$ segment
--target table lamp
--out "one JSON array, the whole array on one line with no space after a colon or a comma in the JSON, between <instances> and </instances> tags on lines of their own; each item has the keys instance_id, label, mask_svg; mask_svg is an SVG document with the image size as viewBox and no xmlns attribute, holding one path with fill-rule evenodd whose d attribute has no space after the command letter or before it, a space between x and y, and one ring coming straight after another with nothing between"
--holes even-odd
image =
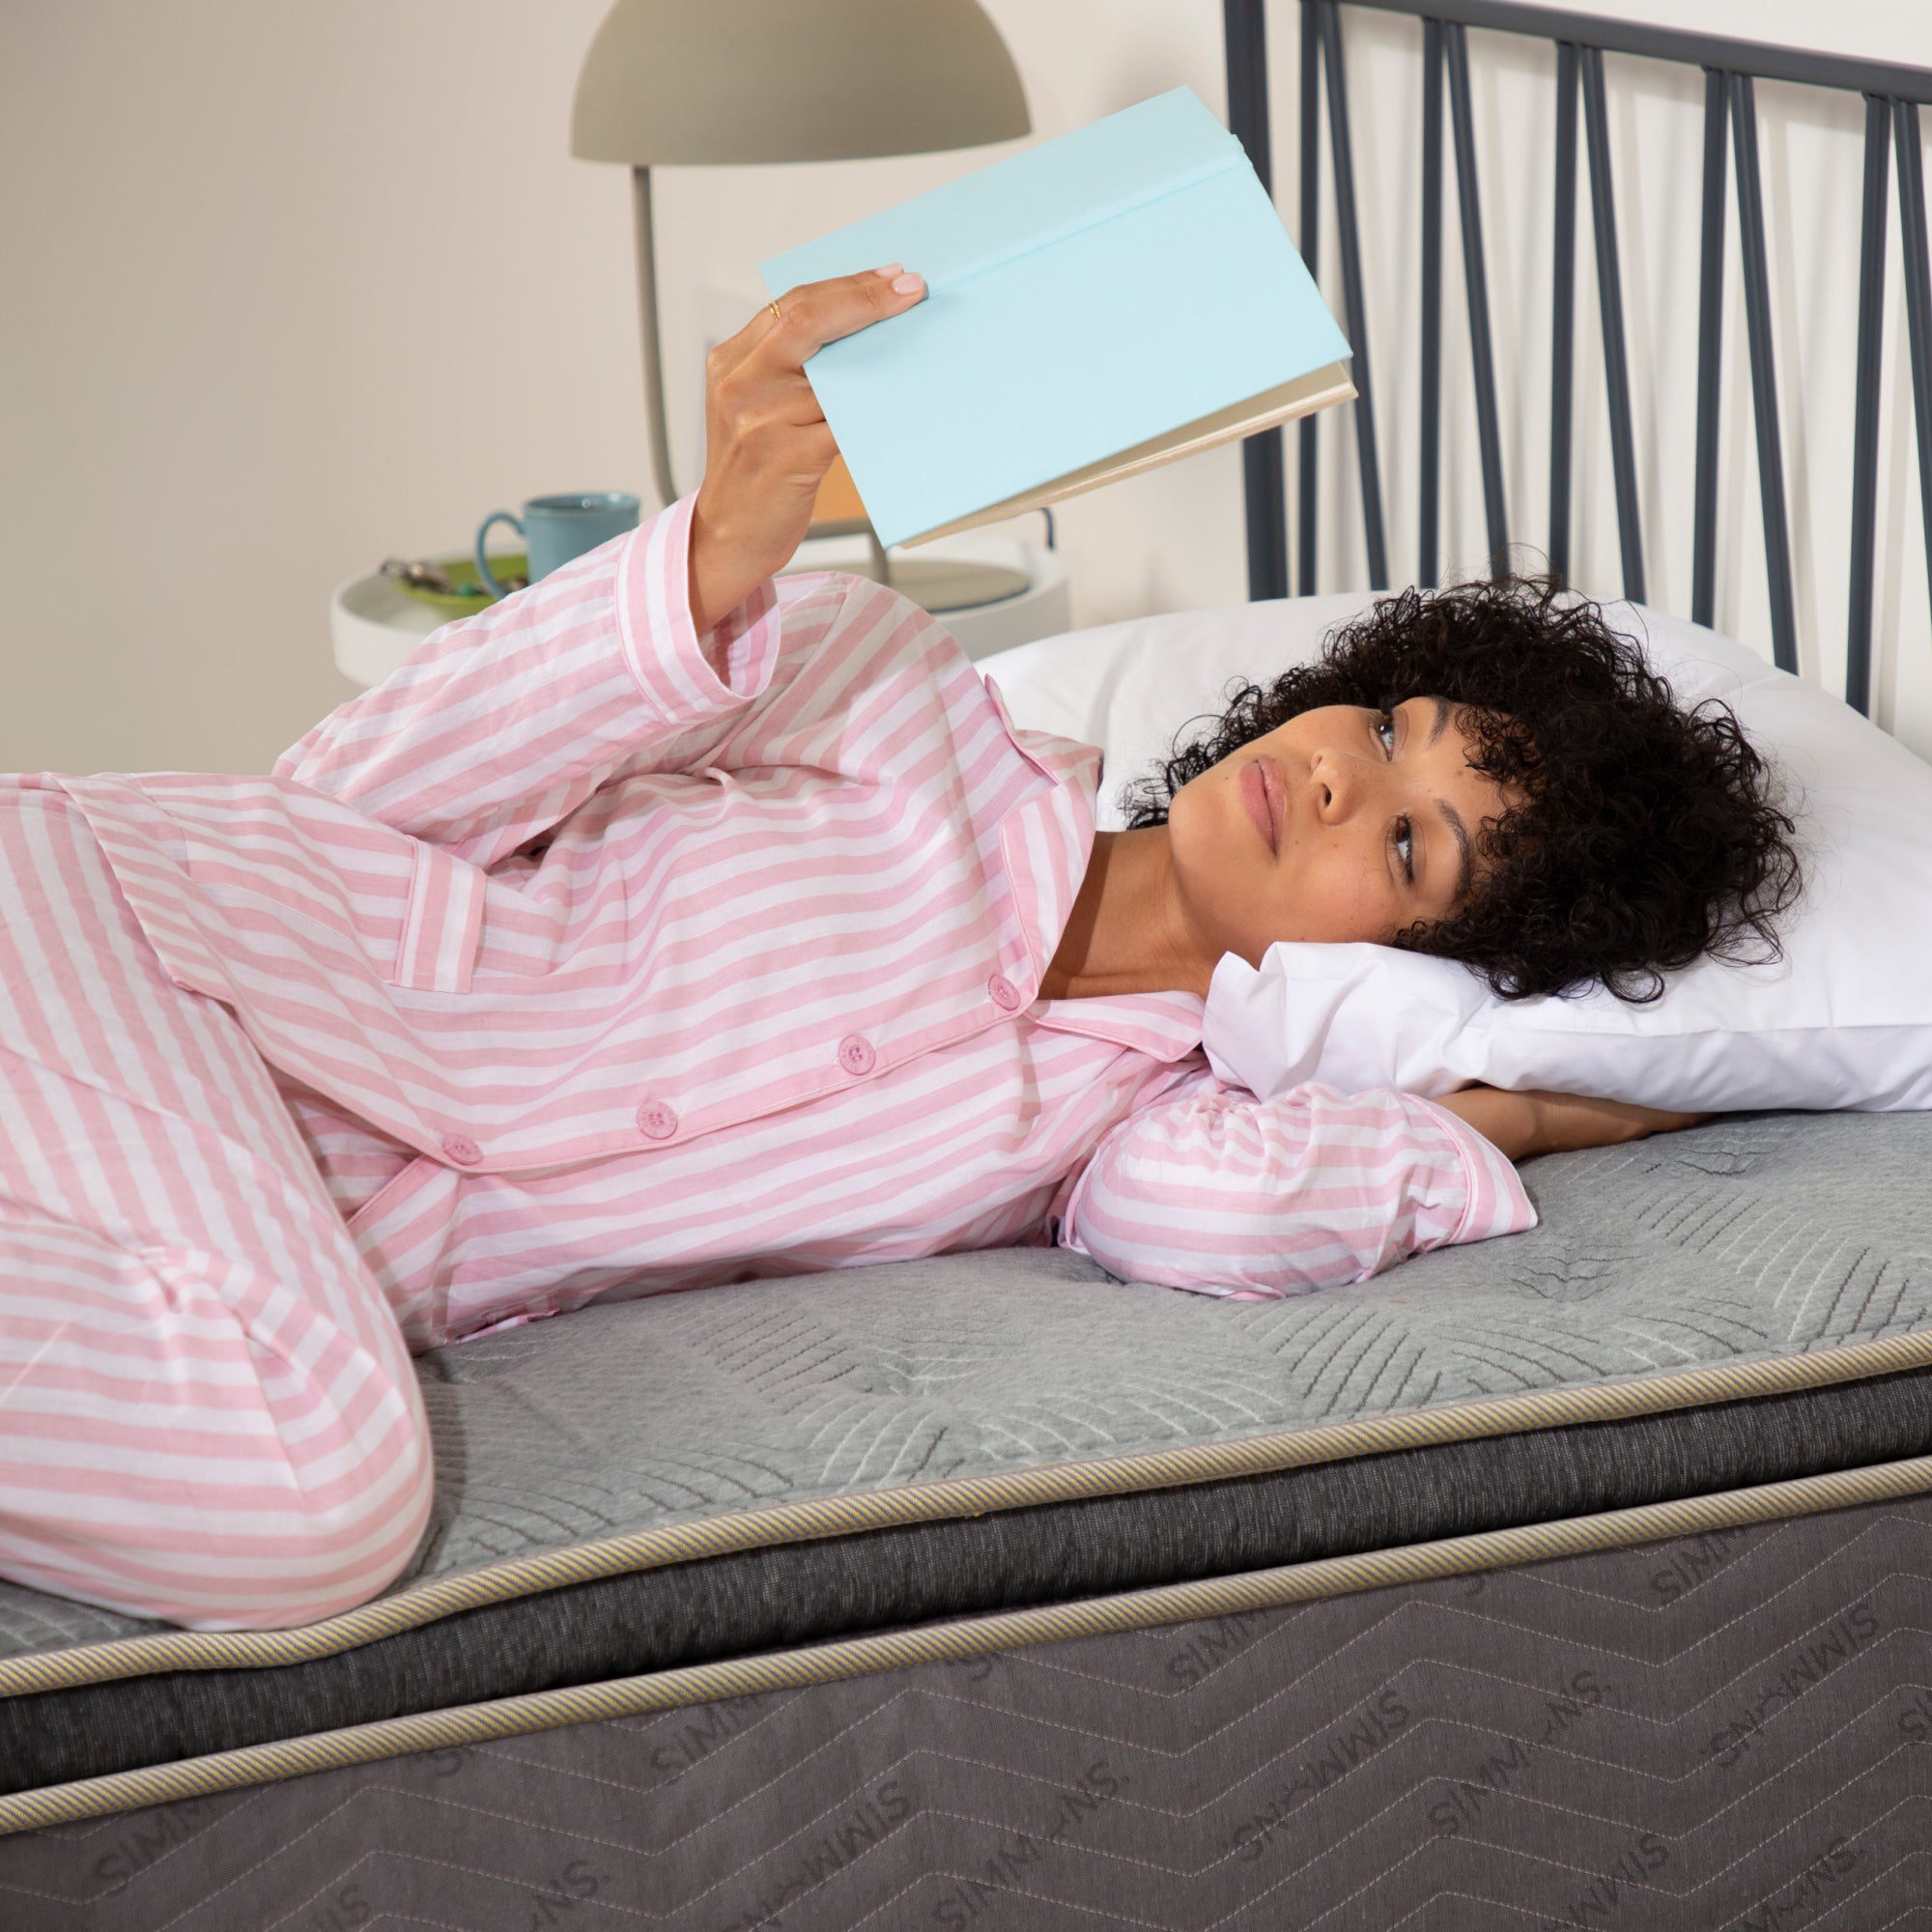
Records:
<instances>
[{"instance_id":1,"label":"table lamp","mask_svg":"<svg viewBox=\"0 0 1932 1932\"><path fill-rule=\"evenodd\" d=\"M617 0L589 46L579 77L570 139L574 156L631 165L645 390L655 482L663 502L674 500L664 391L652 222L651 166L815 161L933 152L1018 138L1031 130L1019 75L996 28L975 0ZM812 534L873 534L841 461L820 491ZM967 602L1026 587L1023 575L993 572L1012 582L995 589L990 577ZM953 598L971 590L953 566ZM873 537L875 567L885 575L884 555Z\"/></svg>"}]
</instances>

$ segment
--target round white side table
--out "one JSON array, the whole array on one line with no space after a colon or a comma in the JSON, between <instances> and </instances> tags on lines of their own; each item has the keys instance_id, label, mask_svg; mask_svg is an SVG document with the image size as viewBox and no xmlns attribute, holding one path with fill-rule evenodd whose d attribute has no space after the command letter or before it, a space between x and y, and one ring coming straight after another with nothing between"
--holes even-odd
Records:
<instances>
[{"instance_id":1,"label":"round white side table","mask_svg":"<svg viewBox=\"0 0 1932 1932\"><path fill-rule=\"evenodd\" d=\"M448 620L428 607L406 596L379 573L352 579L337 586L331 595L330 615L332 657L337 669L352 682L366 688L384 681L422 639Z\"/></svg>"},{"instance_id":2,"label":"round white side table","mask_svg":"<svg viewBox=\"0 0 1932 1932\"><path fill-rule=\"evenodd\" d=\"M995 602L942 611L939 618L970 658L979 659L1017 644L1063 633L1071 627L1069 580L1057 553L1037 544L1009 538L964 536L891 558L893 567L906 566L906 588L916 591L938 581L947 560L1000 564L1024 575L1027 588ZM342 582L331 595L330 618L333 662L344 676L363 688L382 682L428 635L448 620L404 594L378 573ZM866 543L844 539L819 539L809 543L783 574L838 568L869 575Z\"/></svg>"}]
</instances>

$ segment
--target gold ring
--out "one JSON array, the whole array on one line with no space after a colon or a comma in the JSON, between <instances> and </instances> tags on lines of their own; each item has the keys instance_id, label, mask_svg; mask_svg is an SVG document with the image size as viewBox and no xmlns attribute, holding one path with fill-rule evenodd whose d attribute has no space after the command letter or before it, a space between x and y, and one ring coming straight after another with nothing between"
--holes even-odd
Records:
<instances>
[{"instance_id":1,"label":"gold ring","mask_svg":"<svg viewBox=\"0 0 1932 1932\"><path fill-rule=\"evenodd\" d=\"M781 326L784 321L783 315L776 299L768 302L768 307L776 322Z\"/></svg>"}]
</instances>

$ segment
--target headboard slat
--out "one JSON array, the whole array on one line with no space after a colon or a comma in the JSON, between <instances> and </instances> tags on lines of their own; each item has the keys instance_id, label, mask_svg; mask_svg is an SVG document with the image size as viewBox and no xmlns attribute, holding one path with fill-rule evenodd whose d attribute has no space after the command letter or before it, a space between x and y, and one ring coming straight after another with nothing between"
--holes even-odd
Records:
<instances>
[{"instance_id":1,"label":"headboard slat","mask_svg":"<svg viewBox=\"0 0 1932 1932\"><path fill-rule=\"evenodd\" d=\"M1754 74L1761 78L1837 88L1852 92L1876 91L1889 98L1932 103L1932 70L1858 57L1837 55L1613 17L1602 12L1603 0L1596 0L1596 11L1581 13L1514 0L1350 0L1350 4L1413 15L1426 14L1449 22L1551 41L1567 40L1599 49Z\"/></svg>"},{"instance_id":2,"label":"headboard slat","mask_svg":"<svg viewBox=\"0 0 1932 1932\"><path fill-rule=\"evenodd\" d=\"M1242 446L1244 498L1249 508L1248 592L1251 602L1287 596L1289 589L1282 433L1277 427L1244 440ZM1236 0L1224 0L1224 48L1231 129L1240 141L1264 188L1272 196L1271 138L1267 110L1264 11Z\"/></svg>"},{"instance_id":3,"label":"headboard slat","mask_svg":"<svg viewBox=\"0 0 1932 1932\"><path fill-rule=\"evenodd\" d=\"M1418 584L1434 585L1438 574L1441 405L1443 28L1432 18L1424 22L1421 185L1421 353L1419 382Z\"/></svg>"},{"instance_id":4,"label":"headboard slat","mask_svg":"<svg viewBox=\"0 0 1932 1932\"><path fill-rule=\"evenodd\" d=\"M1300 100L1300 198L1298 245L1311 272L1319 277L1320 144L1321 102L1319 54L1319 0L1302 0L1299 58ZM1317 583L1319 415L1304 416L1298 429L1297 550L1297 592L1304 596L1315 594ZM1265 0L1243 0L1258 13L1263 10Z\"/></svg>"},{"instance_id":5,"label":"headboard slat","mask_svg":"<svg viewBox=\"0 0 1932 1932\"><path fill-rule=\"evenodd\" d=\"M1705 70L1705 88L1695 432L1691 621L1710 627L1714 624L1718 510L1718 472L1726 204L1728 75L1716 68Z\"/></svg>"},{"instance_id":6,"label":"headboard slat","mask_svg":"<svg viewBox=\"0 0 1932 1932\"><path fill-rule=\"evenodd\" d=\"M1928 249L1920 129L1917 105L1912 100L1894 100L1893 117L1897 157L1909 353L1912 369L1922 519L1924 526L1928 582L1932 584L1932 271L1928 271Z\"/></svg>"},{"instance_id":7,"label":"headboard slat","mask_svg":"<svg viewBox=\"0 0 1932 1932\"><path fill-rule=\"evenodd\" d=\"M1631 396L1626 349L1602 49L1588 46L1580 52L1583 103L1590 174L1600 311L1609 412L1613 474L1625 597L1644 602L1645 588Z\"/></svg>"},{"instance_id":8,"label":"headboard slat","mask_svg":"<svg viewBox=\"0 0 1932 1932\"><path fill-rule=\"evenodd\" d=\"M1572 42L1557 44L1552 296L1550 440L1548 562L1552 576L1567 582L1570 558L1576 256L1577 49Z\"/></svg>"},{"instance_id":9,"label":"headboard slat","mask_svg":"<svg viewBox=\"0 0 1932 1932\"><path fill-rule=\"evenodd\" d=\"M1389 579L1374 407L1365 296L1361 261L1351 145L1337 0L1316 0L1327 91L1338 234L1353 380L1357 393L1354 406L1358 469L1370 587L1386 588Z\"/></svg>"},{"instance_id":10,"label":"headboard slat","mask_svg":"<svg viewBox=\"0 0 1932 1932\"><path fill-rule=\"evenodd\" d=\"M1489 304L1465 29L1458 23L1446 26L1451 115L1456 155L1459 200L1486 521L1492 573L1498 576L1508 570L1509 538Z\"/></svg>"},{"instance_id":11,"label":"headboard slat","mask_svg":"<svg viewBox=\"0 0 1932 1932\"><path fill-rule=\"evenodd\" d=\"M1750 74L1731 74L1731 112L1745 297L1774 658L1779 669L1798 671L1795 616L1761 186L1754 85Z\"/></svg>"},{"instance_id":12,"label":"headboard slat","mask_svg":"<svg viewBox=\"0 0 1932 1932\"><path fill-rule=\"evenodd\" d=\"M1845 700L1862 714L1869 715L1880 386L1889 190L1889 105L1881 97L1866 95L1853 466L1853 506L1849 574Z\"/></svg>"}]
</instances>

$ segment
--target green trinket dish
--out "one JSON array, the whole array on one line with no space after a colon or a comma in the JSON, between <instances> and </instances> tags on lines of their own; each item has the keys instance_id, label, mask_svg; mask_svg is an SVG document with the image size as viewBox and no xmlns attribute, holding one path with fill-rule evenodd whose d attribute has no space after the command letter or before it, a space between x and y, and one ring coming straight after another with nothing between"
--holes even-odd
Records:
<instances>
[{"instance_id":1,"label":"green trinket dish","mask_svg":"<svg viewBox=\"0 0 1932 1932\"><path fill-rule=\"evenodd\" d=\"M450 618L472 615L498 601L480 583L473 555L466 554L429 558L458 589L452 592L438 592L392 579L395 589L402 594ZM499 581L527 575L526 553L489 554L490 566Z\"/></svg>"}]
</instances>

